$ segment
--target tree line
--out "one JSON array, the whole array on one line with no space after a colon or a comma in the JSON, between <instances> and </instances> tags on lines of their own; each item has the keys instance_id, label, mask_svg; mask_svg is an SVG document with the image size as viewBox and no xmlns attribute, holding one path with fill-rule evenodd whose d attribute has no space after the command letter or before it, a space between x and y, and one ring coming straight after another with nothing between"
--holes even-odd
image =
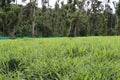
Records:
<instances>
[{"instance_id":1,"label":"tree line","mask_svg":"<svg viewBox=\"0 0 120 80\"><path fill-rule=\"evenodd\" d=\"M112 13L112 9L109 4L108 6L106 3L105 7L106 5L105 10L101 2L97 0L93 0L89 1L85 0L78 1L80 0L68 0L67 4L64 4L64 2L59 3L59 0L57 0L55 4L55 8L51 8L49 5L49 0L42 0L42 7L40 8L37 7L37 3L38 4L36 0L30 0L30 2L25 6L15 4L11 4L11 2L15 2L15 0L0 0L0 36L11 36L9 37L14 38L17 36L32 36L30 37L42 36L46 37L51 36L67 36L71 37L82 36L101 36L116 35L120 35L120 1L119 1L116 6L113 2L116 12L115 14ZM85 3L87 6L91 5L91 8L85 10ZM111 0L108 0L108 4L110 1Z\"/></svg>"}]
</instances>

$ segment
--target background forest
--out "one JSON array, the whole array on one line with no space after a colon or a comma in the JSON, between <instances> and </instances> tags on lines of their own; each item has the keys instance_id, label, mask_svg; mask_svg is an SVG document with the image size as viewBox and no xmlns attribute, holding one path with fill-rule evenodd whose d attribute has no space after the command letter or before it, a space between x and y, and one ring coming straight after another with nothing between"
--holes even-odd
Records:
<instances>
[{"instance_id":1,"label":"background forest","mask_svg":"<svg viewBox=\"0 0 120 80\"><path fill-rule=\"evenodd\" d=\"M15 0L0 0L0 36L9 36L12 38L24 36L35 37L40 36L44 37L57 36L68 36L72 37L81 36L101 36L116 35L120 35L120 1L117 3L113 3L116 10L115 14L113 14L111 6L106 4L104 9L103 6L99 0L93 0L89 1L85 0L68 0L67 4L64 4L64 2L61 2L61 6L60 7L59 0L57 0L55 4L55 8L51 8L49 5L49 0L42 0L42 7L40 8L37 7L37 3L38 4L36 0L30 0L30 2L25 6L15 4L11 4L11 2L15 2ZM85 9L84 4L87 3L87 5L91 5L91 8L86 10ZM110 1L111 0L108 0L108 4Z\"/></svg>"}]
</instances>

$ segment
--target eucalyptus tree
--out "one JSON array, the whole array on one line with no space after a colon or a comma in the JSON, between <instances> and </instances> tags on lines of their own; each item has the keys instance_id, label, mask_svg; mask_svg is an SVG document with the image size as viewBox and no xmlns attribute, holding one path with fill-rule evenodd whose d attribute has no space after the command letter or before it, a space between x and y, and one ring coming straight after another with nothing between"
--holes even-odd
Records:
<instances>
[{"instance_id":1,"label":"eucalyptus tree","mask_svg":"<svg viewBox=\"0 0 120 80\"><path fill-rule=\"evenodd\" d=\"M37 2L39 1L35 0L29 0L29 2L25 7L24 6L22 10L20 24L21 28L20 32L22 32L24 36L29 36L35 37L35 32L36 20L36 16ZM22 0L23 2L27 0ZM30 34L31 34L32 35L30 35Z\"/></svg>"},{"instance_id":2,"label":"eucalyptus tree","mask_svg":"<svg viewBox=\"0 0 120 80\"><path fill-rule=\"evenodd\" d=\"M58 32L60 25L58 25L62 22L59 21L60 15L59 0L57 0L55 3L55 8L53 10L53 15L52 19L53 23L52 21L53 26L52 24L53 33L54 37L55 35L58 36L59 35Z\"/></svg>"},{"instance_id":3,"label":"eucalyptus tree","mask_svg":"<svg viewBox=\"0 0 120 80\"><path fill-rule=\"evenodd\" d=\"M10 3L16 0L0 0L0 4L1 2L0 6L2 14L3 15L0 14L2 18L1 17L3 29L3 33L7 35L8 34L11 38L15 38L15 34L17 27L17 26L19 20L19 16L18 18L20 11L20 7L18 6L16 6Z\"/></svg>"},{"instance_id":4,"label":"eucalyptus tree","mask_svg":"<svg viewBox=\"0 0 120 80\"><path fill-rule=\"evenodd\" d=\"M120 0L119 1L119 2L117 6L117 10L116 11L118 19L118 25L117 29L118 31L117 32L119 36L120 34Z\"/></svg>"},{"instance_id":5,"label":"eucalyptus tree","mask_svg":"<svg viewBox=\"0 0 120 80\"><path fill-rule=\"evenodd\" d=\"M66 15L67 11L65 7L66 7L67 3L66 6L62 1L61 6L62 4L61 8L60 5L58 4L60 4L59 0L57 0L55 4L55 8L53 10L53 18L52 16L53 24L52 22L53 26L53 35L56 36L54 35L59 36L66 36L68 31L69 30L67 30L69 26L66 25L66 20L68 19L67 16L69 15Z\"/></svg>"},{"instance_id":6,"label":"eucalyptus tree","mask_svg":"<svg viewBox=\"0 0 120 80\"><path fill-rule=\"evenodd\" d=\"M103 29L103 25L104 21L103 23L104 18L103 20L102 8L102 4L101 3L103 2L96 0L91 0L91 7L89 15L89 24L87 28L88 32L88 35L99 35L101 32L100 33L101 29L102 27ZM99 30L100 30L100 31L99 32Z\"/></svg>"},{"instance_id":7,"label":"eucalyptus tree","mask_svg":"<svg viewBox=\"0 0 120 80\"><path fill-rule=\"evenodd\" d=\"M76 36L83 35L81 36L86 35L86 26L88 26L84 24L87 24L88 19L85 9L84 11L84 7L86 0L69 0L68 3L67 8L68 6L67 12L68 10L67 17L68 15L68 20L70 24L69 31L69 36L75 37Z\"/></svg>"},{"instance_id":8,"label":"eucalyptus tree","mask_svg":"<svg viewBox=\"0 0 120 80\"><path fill-rule=\"evenodd\" d=\"M69 30L68 28L69 32L68 30L68 36L74 37L75 36L77 35L73 33L77 32L76 31L76 28L73 23L73 19L74 19L72 16L76 10L75 5L76 4L75 1L69 0L68 1L65 8L66 10L66 17L68 22Z\"/></svg>"},{"instance_id":9,"label":"eucalyptus tree","mask_svg":"<svg viewBox=\"0 0 120 80\"><path fill-rule=\"evenodd\" d=\"M84 10L84 7L85 3L87 0L74 0L74 2L80 10ZM90 1L88 1L88 2L89 2Z\"/></svg>"},{"instance_id":10,"label":"eucalyptus tree","mask_svg":"<svg viewBox=\"0 0 120 80\"><path fill-rule=\"evenodd\" d=\"M21 7L14 5L11 6L11 11L8 11L7 16L7 23L9 36L13 39L15 38L15 34L17 31L19 27L18 25L20 17Z\"/></svg>"},{"instance_id":11,"label":"eucalyptus tree","mask_svg":"<svg viewBox=\"0 0 120 80\"><path fill-rule=\"evenodd\" d=\"M46 8L50 7L49 6L49 0L41 0L42 9L43 11L47 9Z\"/></svg>"},{"instance_id":12,"label":"eucalyptus tree","mask_svg":"<svg viewBox=\"0 0 120 80\"><path fill-rule=\"evenodd\" d=\"M113 14L113 7L112 9L109 3L110 3L110 0L108 0L105 8L105 14L107 14L107 20L106 31L106 35L112 35L116 34L115 27L116 20L116 16L117 15ZM113 1L114 9L116 7L114 2Z\"/></svg>"},{"instance_id":13,"label":"eucalyptus tree","mask_svg":"<svg viewBox=\"0 0 120 80\"><path fill-rule=\"evenodd\" d=\"M6 16L8 11L10 10L10 5L11 1L14 1L12 0L0 0L0 16L1 20L0 20L2 23L1 22L2 30L3 34L4 32L4 31L7 25L7 21L5 20L7 20L7 16Z\"/></svg>"},{"instance_id":14,"label":"eucalyptus tree","mask_svg":"<svg viewBox=\"0 0 120 80\"><path fill-rule=\"evenodd\" d=\"M35 37L35 12L36 4L37 0L30 0L31 5L31 9L32 15L31 14L32 18L31 16L32 20L32 37Z\"/></svg>"}]
</instances>

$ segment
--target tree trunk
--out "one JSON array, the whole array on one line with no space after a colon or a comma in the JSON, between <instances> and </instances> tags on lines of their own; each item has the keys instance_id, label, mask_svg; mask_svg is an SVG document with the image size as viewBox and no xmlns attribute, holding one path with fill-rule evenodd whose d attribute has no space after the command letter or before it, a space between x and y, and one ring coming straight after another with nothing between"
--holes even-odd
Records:
<instances>
[{"instance_id":1,"label":"tree trunk","mask_svg":"<svg viewBox=\"0 0 120 80\"><path fill-rule=\"evenodd\" d=\"M76 26L74 24L74 37L78 36L76 35L77 31L76 30Z\"/></svg>"},{"instance_id":2,"label":"tree trunk","mask_svg":"<svg viewBox=\"0 0 120 80\"><path fill-rule=\"evenodd\" d=\"M33 15L32 28L32 37L35 37L35 6L34 4L33 11Z\"/></svg>"},{"instance_id":3,"label":"tree trunk","mask_svg":"<svg viewBox=\"0 0 120 80\"><path fill-rule=\"evenodd\" d=\"M35 37L35 21L32 21L32 37Z\"/></svg>"},{"instance_id":4,"label":"tree trunk","mask_svg":"<svg viewBox=\"0 0 120 80\"><path fill-rule=\"evenodd\" d=\"M70 31L69 36L72 37L76 37L76 27L74 23L73 27L70 23Z\"/></svg>"},{"instance_id":5,"label":"tree trunk","mask_svg":"<svg viewBox=\"0 0 120 80\"><path fill-rule=\"evenodd\" d=\"M15 39L15 28L13 28L13 29L10 33L10 37L11 39Z\"/></svg>"},{"instance_id":6,"label":"tree trunk","mask_svg":"<svg viewBox=\"0 0 120 80\"><path fill-rule=\"evenodd\" d=\"M16 1L16 6L17 4L17 0Z\"/></svg>"},{"instance_id":7,"label":"tree trunk","mask_svg":"<svg viewBox=\"0 0 120 80\"><path fill-rule=\"evenodd\" d=\"M120 17L118 17L118 35L120 35Z\"/></svg>"},{"instance_id":8,"label":"tree trunk","mask_svg":"<svg viewBox=\"0 0 120 80\"><path fill-rule=\"evenodd\" d=\"M68 36L71 37L72 25L70 22L69 32Z\"/></svg>"}]
</instances>

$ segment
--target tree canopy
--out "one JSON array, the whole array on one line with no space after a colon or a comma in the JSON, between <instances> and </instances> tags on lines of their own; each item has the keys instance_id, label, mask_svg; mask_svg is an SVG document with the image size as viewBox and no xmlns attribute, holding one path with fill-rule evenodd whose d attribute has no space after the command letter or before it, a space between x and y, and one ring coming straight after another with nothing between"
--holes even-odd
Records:
<instances>
[{"instance_id":1,"label":"tree canopy","mask_svg":"<svg viewBox=\"0 0 120 80\"><path fill-rule=\"evenodd\" d=\"M92 5L91 6L91 8L87 10L86 11L84 6L87 0L80 1L78 0L68 0L67 4L64 4L64 2L61 2L61 6L60 8L59 0L57 0L55 4L55 8L51 8L49 5L49 0L47 1L42 0L42 7L40 8L37 7L37 1L35 0L30 0L30 2L25 6L13 4L10 3L16 0L0 0L0 36L10 36L11 38L15 38L15 36L33 36L31 37L40 36L68 36L72 37L81 36L89 36L114 35L119 35L120 33L120 2L116 5L118 6L113 6L116 8L116 12L117 13L113 14L109 12L113 10L112 9L109 5L106 5L105 9L103 9L103 6L100 1L96 0L92 0L90 4L90 2L87 2L87 5Z\"/></svg>"}]
</instances>

